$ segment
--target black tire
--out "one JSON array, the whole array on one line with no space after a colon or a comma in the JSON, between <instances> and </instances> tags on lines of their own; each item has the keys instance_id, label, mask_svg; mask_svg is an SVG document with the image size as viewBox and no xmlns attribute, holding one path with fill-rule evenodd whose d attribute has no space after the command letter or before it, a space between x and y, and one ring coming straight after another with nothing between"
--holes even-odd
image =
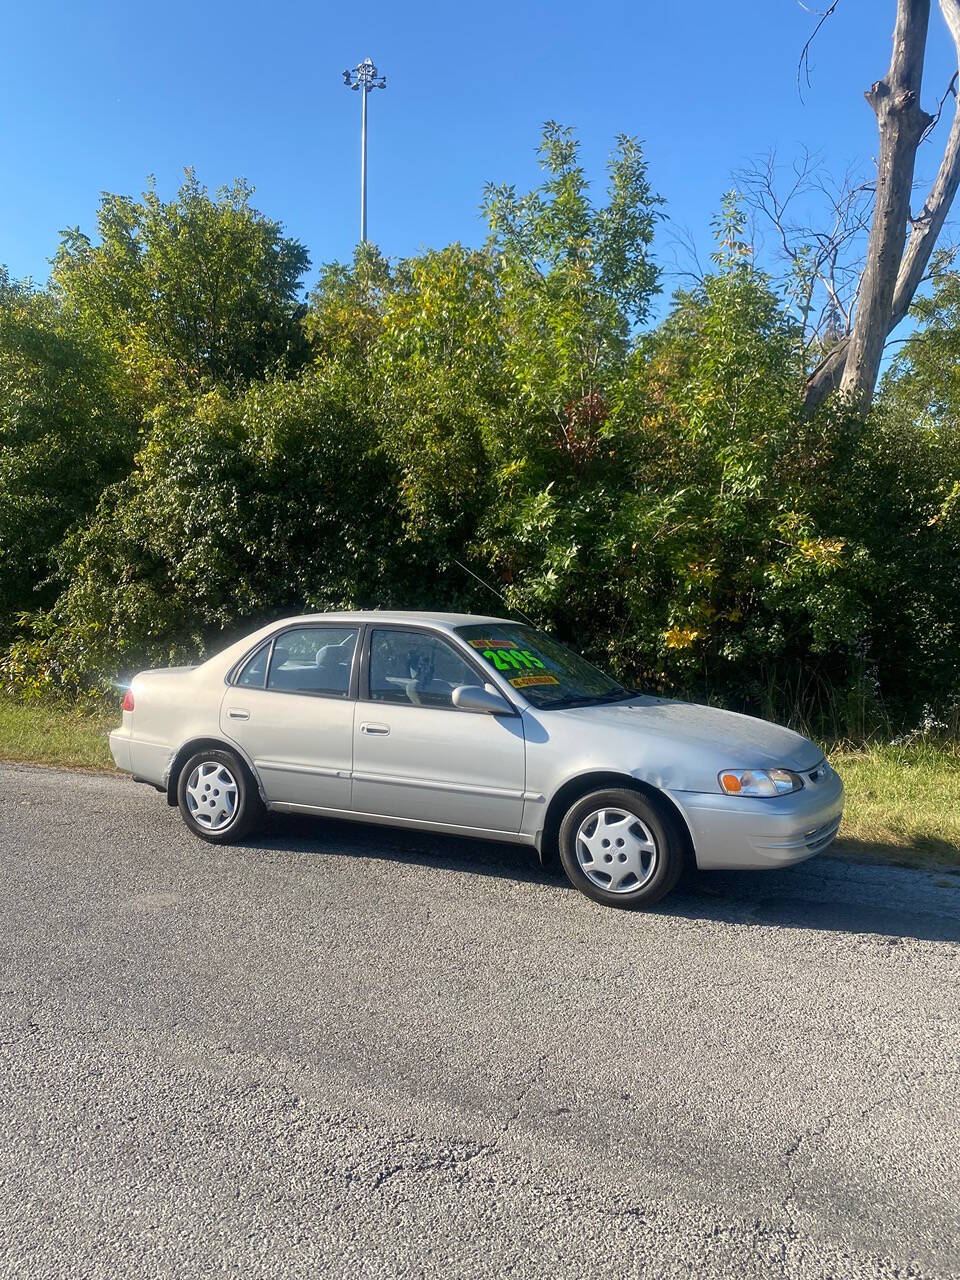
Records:
<instances>
[{"instance_id":1,"label":"black tire","mask_svg":"<svg viewBox=\"0 0 960 1280\"><path fill-rule=\"evenodd\" d=\"M640 792L625 788L595 790L577 800L564 815L559 834L560 859L567 876L573 885L587 896L601 904L622 908L646 908L659 901L675 887L686 862L685 844L676 822L663 805L650 800ZM614 811L624 815L621 827L624 836L611 836L599 856L585 847L584 855L592 860L586 867L578 854L577 840L581 827L591 815L606 810ZM634 872L629 864L631 837L639 844L640 839L653 844L653 850ZM599 883L606 874L612 882L618 873L625 876L623 887L615 892ZM588 827L585 838L593 836ZM637 820L630 824L630 814ZM599 838L599 827L593 827Z\"/></svg>"},{"instance_id":2,"label":"black tire","mask_svg":"<svg viewBox=\"0 0 960 1280\"><path fill-rule=\"evenodd\" d=\"M196 753L185 763L178 778L177 795L179 808L185 824L191 832L207 842L222 845L238 843L254 830L263 817L264 807L255 782L243 761L232 751L225 749L208 749ZM231 815L227 816L217 825L223 810L216 808L229 800L231 789L226 783L226 777L234 781L236 794ZM201 777L194 779L194 773L208 767L208 780ZM211 797L198 805L196 797L198 782L201 795ZM191 780L195 786L191 793ZM217 766L222 772L217 775Z\"/></svg>"}]
</instances>

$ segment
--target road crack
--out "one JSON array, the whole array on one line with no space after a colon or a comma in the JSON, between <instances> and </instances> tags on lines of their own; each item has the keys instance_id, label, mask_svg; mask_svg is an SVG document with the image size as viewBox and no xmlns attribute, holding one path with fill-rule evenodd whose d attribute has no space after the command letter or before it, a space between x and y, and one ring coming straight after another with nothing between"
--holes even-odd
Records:
<instances>
[{"instance_id":1,"label":"road crack","mask_svg":"<svg viewBox=\"0 0 960 1280\"><path fill-rule=\"evenodd\" d=\"M550 1059L555 1056L555 1052L544 1052L538 1056L531 1077L521 1090L516 1094L514 1108L510 1114L505 1118L501 1127L501 1131L505 1136L514 1124L518 1121L523 1111L525 1101L530 1093L543 1077L546 1066Z\"/></svg>"}]
</instances>

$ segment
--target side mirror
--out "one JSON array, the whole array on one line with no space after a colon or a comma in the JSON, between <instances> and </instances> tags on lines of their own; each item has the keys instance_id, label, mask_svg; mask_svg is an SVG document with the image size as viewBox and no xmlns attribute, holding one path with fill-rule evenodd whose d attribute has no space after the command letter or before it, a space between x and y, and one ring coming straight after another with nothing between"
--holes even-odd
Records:
<instances>
[{"instance_id":1,"label":"side mirror","mask_svg":"<svg viewBox=\"0 0 960 1280\"><path fill-rule=\"evenodd\" d=\"M490 686L462 685L453 689L452 702L454 706L464 710L490 714L514 714L514 709L502 695Z\"/></svg>"}]
</instances>

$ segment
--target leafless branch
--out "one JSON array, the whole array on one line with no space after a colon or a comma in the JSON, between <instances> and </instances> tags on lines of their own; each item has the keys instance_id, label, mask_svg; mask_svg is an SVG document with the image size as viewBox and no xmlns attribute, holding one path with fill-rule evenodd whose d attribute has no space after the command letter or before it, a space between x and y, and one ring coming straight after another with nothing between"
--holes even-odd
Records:
<instances>
[{"instance_id":1,"label":"leafless branch","mask_svg":"<svg viewBox=\"0 0 960 1280\"><path fill-rule=\"evenodd\" d=\"M799 97L803 100L803 81L806 81L807 87L811 86L809 55L814 40L825 23L838 7L839 0L833 0L828 8L818 14L818 20L814 29L802 49L797 69L797 82ZM808 12L818 12L809 9L805 4L800 5Z\"/></svg>"},{"instance_id":2,"label":"leafless branch","mask_svg":"<svg viewBox=\"0 0 960 1280\"><path fill-rule=\"evenodd\" d=\"M786 274L781 283L791 297L808 346L816 344L828 333L834 337L850 332L862 262L862 255L874 194L874 183L864 182L852 168L835 180L825 172L819 155L804 150L790 165L780 165L772 152L735 175L745 206L774 231L777 242L777 255L786 265Z\"/></svg>"},{"instance_id":3,"label":"leafless branch","mask_svg":"<svg viewBox=\"0 0 960 1280\"><path fill-rule=\"evenodd\" d=\"M955 99L957 98L958 71L954 71L946 90L939 101L937 110L933 118L920 138L920 145L927 140L940 120L944 104L948 96L952 93Z\"/></svg>"},{"instance_id":4,"label":"leafless branch","mask_svg":"<svg viewBox=\"0 0 960 1280\"><path fill-rule=\"evenodd\" d=\"M689 280L695 285L702 283L705 273L699 258L694 237L690 229L672 224L673 233L669 242L673 253L673 269L666 274L681 280ZM681 259L685 259L689 266L681 266Z\"/></svg>"}]
</instances>

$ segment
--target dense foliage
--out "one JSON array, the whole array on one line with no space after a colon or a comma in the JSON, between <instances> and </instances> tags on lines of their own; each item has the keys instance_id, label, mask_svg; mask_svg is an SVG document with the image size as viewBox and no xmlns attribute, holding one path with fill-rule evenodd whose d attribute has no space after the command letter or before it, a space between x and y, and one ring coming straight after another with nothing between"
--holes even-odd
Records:
<instances>
[{"instance_id":1,"label":"dense foliage","mask_svg":"<svg viewBox=\"0 0 960 1280\"><path fill-rule=\"evenodd\" d=\"M0 641L9 640L16 615L51 604L58 591L51 579L55 551L66 532L89 516L104 487L129 471L136 446L138 425L137 404L128 396L115 355L98 330L87 327L62 311L50 295L14 282L0 268Z\"/></svg>"},{"instance_id":2,"label":"dense foliage","mask_svg":"<svg viewBox=\"0 0 960 1280\"><path fill-rule=\"evenodd\" d=\"M637 142L621 137L611 160L606 199L594 201L569 131L548 125L540 152L545 181L531 193L489 186L483 203L491 234L482 250L456 244L393 264L365 245L351 263L326 266L305 307L297 301L307 254L252 208L242 185L211 199L191 177L172 204L105 197L96 247L75 230L64 237L47 293L4 282L0 294L0 628L20 627L1 664L5 684L21 692L93 693L136 666L195 657L237 630L280 613L345 605L520 610L631 682L794 719L830 735L862 735L892 721L909 725L954 705L960 644L960 451L956 426L960 359L960 286L946 261L921 321L866 421L833 405L811 420L803 415L804 344L785 298L755 263L734 198L722 206L711 272L664 303L653 244L661 210Z\"/></svg>"}]
</instances>

